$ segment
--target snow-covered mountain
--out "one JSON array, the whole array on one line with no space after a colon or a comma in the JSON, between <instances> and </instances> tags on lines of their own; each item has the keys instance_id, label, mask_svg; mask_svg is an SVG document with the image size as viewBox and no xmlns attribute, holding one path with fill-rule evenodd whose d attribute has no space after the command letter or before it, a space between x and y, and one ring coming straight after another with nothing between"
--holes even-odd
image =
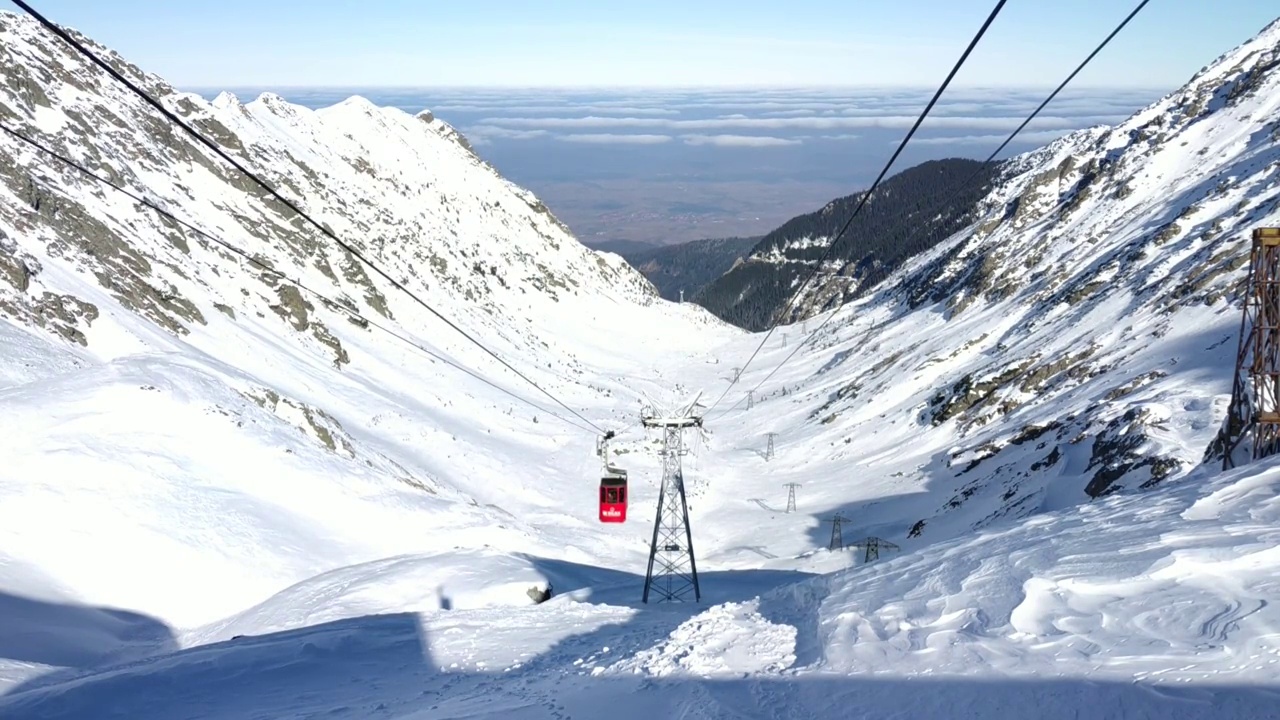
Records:
<instances>
[{"instance_id":1,"label":"snow-covered mountain","mask_svg":"<svg viewBox=\"0 0 1280 720\"><path fill-rule=\"evenodd\" d=\"M1239 327L1239 293L1254 227L1280 224L1280 24L1273 24L1258 37L1219 59L1178 90L1116 127L1084 130L1014 160L1020 171L984 201L989 209L976 228L929 254L863 306L863 324L889 324L869 358L878 368L839 388L874 387L890 376L903 401L893 410L879 403L878 411L906 415L922 427L948 427L956 432L955 446L938 445L927 473L953 477L955 494L935 509L940 517L985 495L999 506L974 525L1084 499L1126 488L1148 487L1199 464L1225 415ZM851 409L849 400L833 398L824 419ZM817 342L837 343L839 330Z\"/></svg>"},{"instance_id":2,"label":"snow-covered mountain","mask_svg":"<svg viewBox=\"0 0 1280 720\"><path fill-rule=\"evenodd\" d=\"M180 624L215 621L299 580L339 566L411 551L494 546L535 550L544 541L561 553L572 543L533 529L540 524L596 535L594 432L573 416L342 249L27 17L0 13L0 120L333 300L330 305L6 134L0 140L0 306L4 314L2 470L7 497L0 509L0 551L90 601L153 611L159 599L146 577L178 574L170 589ZM646 393L661 399L674 389L654 366L680 350L740 334L696 306L667 303L617 255L585 249L530 193L509 183L471 152L462 136L438 118L379 108L358 97L315 113L267 94L245 105L227 94L212 103L176 90L87 39L108 60L452 321L594 424L631 433ZM214 537L222 550L194 561ZM466 368L498 386L492 388L447 363ZM328 522L355 524L339 533Z\"/></svg>"},{"instance_id":3,"label":"snow-covered mountain","mask_svg":"<svg viewBox=\"0 0 1280 720\"><path fill-rule=\"evenodd\" d=\"M482 374L500 391L270 276L3 135L0 148L0 715L7 717L579 717L838 717L1014 717L1034 704L1041 717L1248 717L1272 717L1280 659L1273 577L1278 466L1271 461L1221 474L1199 463L1225 415L1239 322L1238 287L1253 226L1280 224L1280 21L1212 64L1188 84L1116 128L1091 128L1014 159L973 225L896 272L876 292L833 312L780 328L708 419L685 464L704 603L680 607L639 605L659 461L634 421L643 402L718 396L759 341L693 306L665 302L616 256L587 251L526 192L501 179L443 122L351 101L313 113L268 95L246 104L226 95L208 104L99 51L449 317L595 424L623 431L613 450L632 474L631 522L609 527L596 522L593 435L547 415L568 413L355 261L23 17L0 13L0 123L38 138L436 354ZM864 565L860 553L825 551L837 511L847 544L875 535L901 546ZM549 582L557 596L536 606L524 591ZM787 482L798 482L797 512L783 512Z\"/></svg>"},{"instance_id":4,"label":"snow-covered mountain","mask_svg":"<svg viewBox=\"0 0 1280 720\"><path fill-rule=\"evenodd\" d=\"M768 418L755 432L777 431L776 444L801 464L770 482L796 481L819 486L824 513L841 511L873 534L908 544L934 542L1118 492L1148 488L1185 476L1203 461L1226 415L1239 333L1241 288L1254 227L1280 225L1280 28L1279 21L1201 71L1189 83L1117 126L1085 129L1006 163L1001 184L983 200L977 222L904 266L870 295L844 307L777 330L751 369L711 418L720 427ZM741 343L743 358L759 340L754 337ZM746 392L756 387L754 408L747 411ZM794 346L812 332L808 346Z\"/></svg>"}]
</instances>

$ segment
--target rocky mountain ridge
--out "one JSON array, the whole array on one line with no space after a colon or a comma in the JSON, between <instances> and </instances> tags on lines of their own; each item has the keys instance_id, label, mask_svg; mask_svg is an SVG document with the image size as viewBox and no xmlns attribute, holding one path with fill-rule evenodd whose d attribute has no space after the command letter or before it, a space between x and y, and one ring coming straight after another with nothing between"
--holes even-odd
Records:
<instances>
[{"instance_id":1,"label":"rocky mountain ridge","mask_svg":"<svg viewBox=\"0 0 1280 720\"><path fill-rule=\"evenodd\" d=\"M1001 162L985 166L973 160L949 159L926 162L887 177L836 244L813 280L801 288L804 278L808 276L865 195L864 191L833 200L817 211L793 218L765 236L750 252L727 272L701 289L694 299L722 319L753 331L768 328L773 322L794 322L856 299L887 278L908 259L932 247L972 222L980 210L979 204L1002 174ZM800 293L785 317L780 316L794 293Z\"/></svg>"},{"instance_id":2,"label":"rocky mountain ridge","mask_svg":"<svg viewBox=\"0 0 1280 720\"><path fill-rule=\"evenodd\" d=\"M1126 489L1141 489L1184 474L1215 453L1210 448L1225 414L1239 333L1241 292L1254 227L1280 225L1280 28L1278 21L1199 72L1189 83L1117 126L1085 129L1008 162L995 189L979 201L974 224L914 259L871 294L824 318L839 320L817 331L810 351L836 353L818 374L826 398L806 416L810 422L846 428L856 436L882 432L870 412L918 427L922 445L937 434L936 452L919 469L948 499L912 525L908 537L925 537L933 525L945 536Z\"/></svg>"}]
</instances>

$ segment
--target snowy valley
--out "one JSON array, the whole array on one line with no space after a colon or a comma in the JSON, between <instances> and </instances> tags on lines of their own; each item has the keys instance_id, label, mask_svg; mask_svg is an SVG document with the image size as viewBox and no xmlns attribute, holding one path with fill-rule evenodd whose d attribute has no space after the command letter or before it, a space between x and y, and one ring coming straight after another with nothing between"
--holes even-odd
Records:
<instances>
[{"instance_id":1,"label":"snowy valley","mask_svg":"<svg viewBox=\"0 0 1280 720\"><path fill-rule=\"evenodd\" d=\"M711 412L684 465L703 597L700 604L640 604L660 472L657 438L638 426L641 408L717 399L760 341L694 305L668 302L618 256L585 249L531 193L503 179L444 121L352 100L314 112L269 95L204 102L84 38L111 63L446 317L569 407L557 404L214 155L28 17L0 12L0 120L256 258L257 266L6 134L0 136L0 717L129 718L955 717L1136 718L1279 717L1280 623L1274 567L1280 552L1280 463L1269 460L1223 473L1205 457L1226 414L1240 322L1239 296L1252 228L1280 223L1280 21L1120 126L1083 130L1011 162L972 226L914 259L858 301L780 328ZM595 425L618 433L612 460L632 474L629 522L606 526L596 519ZM833 514L843 514L846 544L877 536L901 547L865 564L860 548L827 550ZM526 591L551 583L556 595L535 605ZM784 512L789 482L797 482L797 512Z\"/></svg>"}]
</instances>

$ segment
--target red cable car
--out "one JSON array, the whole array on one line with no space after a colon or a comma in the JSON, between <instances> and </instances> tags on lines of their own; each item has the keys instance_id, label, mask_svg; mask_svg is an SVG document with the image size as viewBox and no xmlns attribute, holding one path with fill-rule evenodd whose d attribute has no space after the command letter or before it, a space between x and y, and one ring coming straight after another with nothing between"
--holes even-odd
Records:
<instances>
[{"instance_id":1,"label":"red cable car","mask_svg":"<svg viewBox=\"0 0 1280 720\"><path fill-rule=\"evenodd\" d=\"M627 497L627 471L614 468L609 468L600 482L599 495L599 518L601 522L610 523L621 523L626 521Z\"/></svg>"}]
</instances>

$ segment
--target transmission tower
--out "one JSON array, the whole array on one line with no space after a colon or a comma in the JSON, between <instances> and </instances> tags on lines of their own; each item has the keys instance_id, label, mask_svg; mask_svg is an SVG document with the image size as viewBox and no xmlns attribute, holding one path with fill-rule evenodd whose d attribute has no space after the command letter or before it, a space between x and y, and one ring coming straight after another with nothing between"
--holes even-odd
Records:
<instances>
[{"instance_id":1,"label":"transmission tower","mask_svg":"<svg viewBox=\"0 0 1280 720\"><path fill-rule=\"evenodd\" d=\"M737 367L733 367L733 382L735 383L739 381L741 368Z\"/></svg>"},{"instance_id":2,"label":"transmission tower","mask_svg":"<svg viewBox=\"0 0 1280 720\"><path fill-rule=\"evenodd\" d=\"M687 453L683 440L683 429L693 427L702 428L702 417L693 415L676 417L644 417L642 421L645 427L662 429L664 434L662 454L663 462L663 475L642 601L648 604L651 589L659 595L659 602L665 600L678 601L685 600L688 592L692 589L695 601L701 600L682 472L682 456Z\"/></svg>"},{"instance_id":3,"label":"transmission tower","mask_svg":"<svg viewBox=\"0 0 1280 720\"><path fill-rule=\"evenodd\" d=\"M835 550L844 548L842 537L841 526L842 522L847 522L849 518L845 518L837 512L830 521L832 522L832 533L829 545L829 550Z\"/></svg>"},{"instance_id":4,"label":"transmission tower","mask_svg":"<svg viewBox=\"0 0 1280 720\"><path fill-rule=\"evenodd\" d=\"M750 390L748 393L747 404L747 410L754 408L754 390Z\"/></svg>"},{"instance_id":5,"label":"transmission tower","mask_svg":"<svg viewBox=\"0 0 1280 720\"><path fill-rule=\"evenodd\" d=\"M899 546L891 542L875 537L868 537L865 542L864 563L868 563L879 559L881 549L888 550L900 550Z\"/></svg>"},{"instance_id":6,"label":"transmission tower","mask_svg":"<svg viewBox=\"0 0 1280 720\"><path fill-rule=\"evenodd\" d=\"M782 343L782 347L785 348L787 347L787 335L788 334L784 333L781 335Z\"/></svg>"},{"instance_id":7,"label":"transmission tower","mask_svg":"<svg viewBox=\"0 0 1280 720\"><path fill-rule=\"evenodd\" d=\"M765 457L766 461L773 458L775 454L775 448L774 439L777 433L771 432L767 434L767 447Z\"/></svg>"},{"instance_id":8,"label":"transmission tower","mask_svg":"<svg viewBox=\"0 0 1280 720\"><path fill-rule=\"evenodd\" d=\"M1250 265L1246 286L1232 395L1226 419L1214 446L1223 453L1223 470L1230 469L1242 461L1257 460L1280 451L1280 228L1258 228L1253 231ZM1250 441L1248 454L1238 452L1247 437Z\"/></svg>"},{"instance_id":9,"label":"transmission tower","mask_svg":"<svg viewBox=\"0 0 1280 720\"><path fill-rule=\"evenodd\" d=\"M800 486L800 483L787 483L788 493L786 512L788 513L796 511L796 488Z\"/></svg>"}]
</instances>

